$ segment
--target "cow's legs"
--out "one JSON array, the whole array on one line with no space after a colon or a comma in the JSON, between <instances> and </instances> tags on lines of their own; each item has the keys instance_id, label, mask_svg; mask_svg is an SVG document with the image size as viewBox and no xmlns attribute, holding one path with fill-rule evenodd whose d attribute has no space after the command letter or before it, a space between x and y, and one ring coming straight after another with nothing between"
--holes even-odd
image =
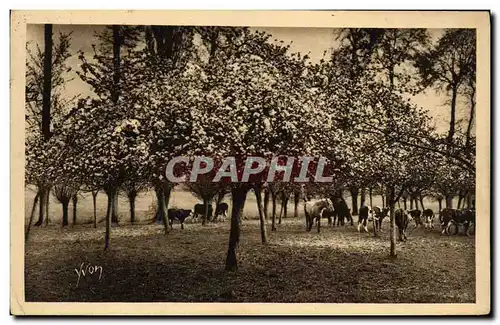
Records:
<instances>
[{"instance_id":1,"label":"cow's legs","mask_svg":"<svg viewBox=\"0 0 500 325\"><path fill-rule=\"evenodd\" d=\"M181 229L184 229L184 224L183 226L184 222L182 220L181 225Z\"/></svg>"},{"instance_id":2,"label":"cow's legs","mask_svg":"<svg viewBox=\"0 0 500 325\"><path fill-rule=\"evenodd\" d=\"M317 226L317 232L320 233L320 229L322 216L322 213L321 213L318 218L317 221L318 219Z\"/></svg>"}]
</instances>

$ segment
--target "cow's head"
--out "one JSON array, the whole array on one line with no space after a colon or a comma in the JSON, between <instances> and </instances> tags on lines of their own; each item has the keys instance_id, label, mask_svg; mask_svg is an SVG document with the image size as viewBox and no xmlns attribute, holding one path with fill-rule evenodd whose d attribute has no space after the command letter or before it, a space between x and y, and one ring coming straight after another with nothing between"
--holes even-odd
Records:
<instances>
[{"instance_id":1,"label":"cow's head","mask_svg":"<svg viewBox=\"0 0 500 325\"><path fill-rule=\"evenodd\" d=\"M324 198L325 204L325 206L328 210L333 211L334 211L334 208L332 200L330 198L326 198L325 200Z\"/></svg>"}]
</instances>

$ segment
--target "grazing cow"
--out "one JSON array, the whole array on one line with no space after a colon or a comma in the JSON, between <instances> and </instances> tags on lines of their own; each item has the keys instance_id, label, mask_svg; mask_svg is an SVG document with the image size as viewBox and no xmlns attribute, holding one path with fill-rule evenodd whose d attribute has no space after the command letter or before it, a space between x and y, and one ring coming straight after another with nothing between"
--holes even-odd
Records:
<instances>
[{"instance_id":1,"label":"grazing cow","mask_svg":"<svg viewBox=\"0 0 500 325\"><path fill-rule=\"evenodd\" d=\"M375 206L372 210L373 217L375 218L375 224L376 230L382 232L382 223L383 219L389 215L390 208L382 208L378 206Z\"/></svg>"},{"instance_id":2,"label":"grazing cow","mask_svg":"<svg viewBox=\"0 0 500 325\"><path fill-rule=\"evenodd\" d=\"M216 221L219 215L223 216L222 217L223 222L227 216L228 208L228 204L224 202L217 204L214 218Z\"/></svg>"},{"instance_id":3,"label":"grazing cow","mask_svg":"<svg viewBox=\"0 0 500 325\"><path fill-rule=\"evenodd\" d=\"M420 224L421 227L423 224L423 222L421 217L422 215L422 211L417 209L413 209L415 210L411 210L408 212L411 217L415 220L415 227L413 228L417 228Z\"/></svg>"},{"instance_id":4,"label":"grazing cow","mask_svg":"<svg viewBox=\"0 0 500 325\"><path fill-rule=\"evenodd\" d=\"M316 219L318 228L318 232L320 232L320 228L321 220L325 211L333 212L334 208L331 199L319 199L317 200L313 200L307 201L304 205L304 209L306 220L306 227L307 231L311 230L315 219Z\"/></svg>"},{"instance_id":5,"label":"grazing cow","mask_svg":"<svg viewBox=\"0 0 500 325\"><path fill-rule=\"evenodd\" d=\"M357 228L359 233L361 230L362 225L364 230L364 231L368 232L367 225L368 219L372 217L372 211L369 206L364 206L359 209L358 223L358 227Z\"/></svg>"},{"instance_id":6,"label":"grazing cow","mask_svg":"<svg viewBox=\"0 0 500 325\"><path fill-rule=\"evenodd\" d=\"M449 231L450 226L454 224L456 225L460 224L465 227L465 233L469 236L469 227L475 223L475 210L466 209L462 210L453 209L449 208L446 208L441 210L439 215L442 229L442 234L450 234Z\"/></svg>"},{"instance_id":7,"label":"grazing cow","mask_svg":"<svg viewBox=\"0 0 500 325\"><path fill-rule=\"evenodd\" d=\"M196 204L194 207L194 209L193 220L197 220L199 215L205 216L205 205L203 204ZM211 204L209 204L208 207L208 220L206 221L210 220L213 214L213 209Z\"/></svg>"},{"instance_id":8,"label":"grazing cow","mask_svg":"<svg viewBox=\"0 0 500 325\"><path fill-rule=\"evenodd\" d=\"M347 204L343 198L338 198L336 199L332 199L332 202L334 206L333 223L334 227L336 222L338 227L340 225L344 226L346 220L351 223L351 227L353 224L353 219L351 213L351 212Z\"/></svg>"},{"instance_id":9,"label":"grazing cow","mask_svg":"<svg viewBox=\"0 0 500 325\"><path fill-rule=\"evenodd\" d=\"M424 227L430 229L432 229L434 225L434 212L430 209L425 209L422 214L423 214L424 220Z\"/></svg>"},{"instance_id":10,"label":"grazing cow","mask_svg":"<svg viewBox=\"0 0 500 325\"><path fill-rule=\"evenodd\" d=\"M182 209L178 209L170 208L172 209L168 209L168 217L170 225L170 226L173 230L173 224L174 220L178 220L179 221L181 225L181 229L185 229L183 225L186 218L187 218L191 215L192 211L190 210Z\"/></svg>"},{"instance_id":11,"label":"grazing cow","mask_svg":"<svg viewBox=\"0 0 500 325\"><path fill-rule=\"evenodd\" d=\"M395 223L398 228L399 237L399 241L402 241L407 239L406 231L409 224L412 219L411 215L408 214L408 212L402 209L399 209L395 211Z\"/></svg>"}]
</instances>

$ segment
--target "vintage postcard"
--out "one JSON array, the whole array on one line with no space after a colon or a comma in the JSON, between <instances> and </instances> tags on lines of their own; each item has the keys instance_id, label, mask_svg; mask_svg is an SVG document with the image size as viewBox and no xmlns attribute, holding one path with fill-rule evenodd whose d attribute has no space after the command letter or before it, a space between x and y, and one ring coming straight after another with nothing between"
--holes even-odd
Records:
<instances>
[{"instance_id":1,"label":"vintage postcard","mask_svg":"<svg viewBox=\"0 0 500 325\"><path fill-rule=\"evenodd\" d=\"M11 313L17 315L483 315L490 313L491 278L490 269L490 12L481 11L11 11Z\"/></svg>"}]
</instances>

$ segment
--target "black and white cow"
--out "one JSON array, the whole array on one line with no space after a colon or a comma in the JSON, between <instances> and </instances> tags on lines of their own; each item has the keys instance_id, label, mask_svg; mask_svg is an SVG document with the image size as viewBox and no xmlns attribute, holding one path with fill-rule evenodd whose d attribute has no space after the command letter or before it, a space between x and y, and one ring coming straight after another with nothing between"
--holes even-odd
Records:
<instances>
[{"instance_id":1,"label":"black and white cow","mask_svg":"<svg viewBox=\"0 0 500 325\"><path fill-rule=\"evenodd\" d=\"M399 237L399 241L405 241L407 238L406 232L409 224L412 219L412 218L407 211L402 209L399 209L395 211L395 223L398 228Z\"/></svg>"},{"instance_id":2,"label":"black and white cow","mask_svg":"<svg viewBox=\"0 0 500 325\"><path fill-rule=\"evenodd\" d=\"M186 218L187 218L191 215L192 211L192 210L181 209L177 209L171 208L172 209L168 209L168 216L170 227L173 228L173 224L174 220L178 220L179 221L181 225L181 229L185 229L183 225Z\"/></svg>"},{"instance_id":3,"label":"black and white cow","mask_svg":"<svg viewBox=\"0 0 500 325\"><path fill-rule=\"evenodd\" d=\"M306 230L309 231L311 230L314 222L316 219L317 225L317 231L320 232L321 219L325 211L333 212L334 208L331 200L326 198L327 199L319 199L307 201L304 205L304 209L306 220Z\"/></svg>"},{"instance_id":4,"label":"black and white cow","mask_svg":"<svg viewBox=\"0 0 500 325\"><path fill-rule=\"evenodd\" d=\"M367 206L364 206L359 209L358 222L358 228L357 226L358 232L361 232L361 227L363 227L364 231L367 232L368 232L367 223L368 223L368 219L373 217L371 208Z\"/></svg>"},{"instance_id":5,"label":"black and white cow","mask_svg":"<svg viewBox=\"0 0 500 325\"><path fill-rule=\"evenodd\" d=\"M434 217L435 217L434 213L432 209L425 209L422 214L424 219L424 227L430 229L432 229L434 226Z\"/></svg>"},{"instance_id":6,"label":"black and white cow","mask_svg":"<svg viewBox=\"0 0 500 325\"><path fill-rule=\"evenodd\" d=\"M227 203L223 202L221 203L219 203L216 208L214 219L217 220L218 217L221 216L223 221L227 218L228 208L229 208Z\"/></svg>"},{"instance_id":7,"label":"black and white cow","mask_svg":"<svg viewBox=\"0 0 500 325\"><path fill-rule=\"evenodd\" d=\"M372 212L376 229L378 231L382 232L382 225L383 219L389 215L389 213L390 209L386 207L387 208L382 208L378 206L376 206L372 208Z\"/></svg>"},{"instance_id":8,"label":"black and white cow","mask_svg":"<svg viewBox=\"0 0 500 325\"><path fill-rule=\"evenodd\" d=\"M415 210L411 210L408 212L415 222L415 224L414 228L416 228L419 226L423 226L424 224L421 217L422 217L422 211L418 209L413 209Z\"/></svg>"}]
</instances>

